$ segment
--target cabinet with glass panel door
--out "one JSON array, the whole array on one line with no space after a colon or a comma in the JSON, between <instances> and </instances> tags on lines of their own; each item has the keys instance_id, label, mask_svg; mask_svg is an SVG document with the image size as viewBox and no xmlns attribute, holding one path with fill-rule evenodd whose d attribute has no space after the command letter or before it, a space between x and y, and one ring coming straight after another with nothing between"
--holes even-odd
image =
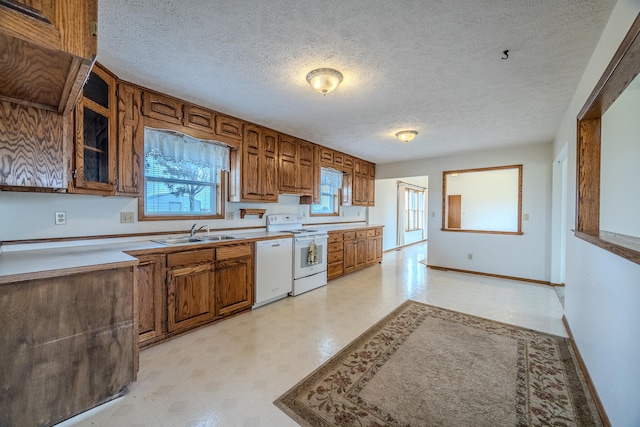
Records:
<instances>
[{"instance_id":1,"label":"cabinet with glass panel door","mask_svg":"<svg viewBox=\"0 0 640 427\"><path fill-rule=\"evenodd\" d=\"M81 97L75 109L75 124L73 181L70 187L70 192L110 195L115 194L116 150L116 113L117 109L116 100L116 77L96 63L83 89Z\"/></svg>"}]
</instances>

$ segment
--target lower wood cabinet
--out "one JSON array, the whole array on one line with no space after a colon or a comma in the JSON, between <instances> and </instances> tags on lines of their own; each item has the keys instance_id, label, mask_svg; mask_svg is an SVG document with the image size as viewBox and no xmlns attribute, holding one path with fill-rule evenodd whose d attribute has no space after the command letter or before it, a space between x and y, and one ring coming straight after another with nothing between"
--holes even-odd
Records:
<instances>
[{"instance_id":1,"label":"lower wood cabinet","mask_svg":"<svg viewBox=\"0 0 640 427\"><path fill-rule=\"evenodd\" d=\"M138 349L135 333L134 265L129 265L102 270L95 268L60 276L19 281L0 284L0 324L2 328L2 343L0 347L0 380L2 391L0 402L0 426L50 426L124 394L128 384L136 380L138 361Z\"/></svg>"},{"instance_id":2,"label":"lower wood cabinet","mask_svg":"<svg viewBox=\"0 0 640 427\"><path fill-rule=\"evenodd\" d=\"M214 320L216 316L215 291L215 285L213 268L214 264L214 248L181 252L167 255L167 329L169 333L199 325Z\"/></svg>"},{"instance_id":3,"label":"lower wood cabinet","mask_svg":"<svg viewBox=\"0 0 640 427\"><path fill-rule=\"evenodd\" d=\"M138 259L137 302L138 342L141 348L158 342L185 331L251 308L254 303L254 242L223 245L213 248L189 250L167 254L153 254L135 255Z\"/></svg>"},{"instance_id":4,"label":"lower wood cabinet","mask_svg":"<svg viewBox=\"0 0 640 427\"><path fill-rule=\"evenodd\" d=\"M382 261L382 233L383 227L370 227L365 229L349 229L341 231L335 231L329 232L328 261L328 279L330 280Z\"/></svg>"},{"instance_id":5,"label":"lower wood cabinet","mask_svg":"<svg viewBox=\"0 0 640 427\"><path fill-rule=\"evenodd\" d=\"M253 244L246 243L216 249L215 277L216 287L216 305L219 316L226 316L232 314L251 308L254 302L254 286L253 279L254 275L253 258Z\"/></svg>"},{"instance_id":6,"label":"lower wood cabinet","mask_svg":"<svg viewBox=\"0 0 640 427\"><path fill-rule=\"evenodd\" d=\"M137 294L138 304L138 333L140 346L162 336L166 330L165 320L166 306L166 293L164 292L166 279L166 255L161 254L159 255L143 255L138 257L139 262L138 267L138 290Z\"/></svg>"}]
</instances>

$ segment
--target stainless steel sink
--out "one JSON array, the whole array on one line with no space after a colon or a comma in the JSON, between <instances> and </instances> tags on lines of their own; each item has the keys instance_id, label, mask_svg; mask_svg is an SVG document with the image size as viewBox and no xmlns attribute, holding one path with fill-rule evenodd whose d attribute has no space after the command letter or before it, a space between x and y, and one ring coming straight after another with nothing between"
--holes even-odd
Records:
<instances>
[{"instance_id":1,"label":"stainless steel sink","mask_svg":"<svg viewBox=\"0 0 640 427\"><path fill-rule=\"evenodd\" d=\"M225 235L211 235L209 236L203 236L198 238L202 240L203 241L220 241L237 239L237 237Z\"/></svg>"},{"instance_id":2,"label":"stainless steel sink","mask_svg":"<svg viewBox=\"0 0 640 427\"><path fill-rule=\"evenodd\" d=\"M209 242L230 240L237 239L237 237L224 235L211 235L209 236L180 237L174 238L170 238L162 240L156 240L157 244L158 243L169 245L173 245L191 243L202 243Z\"/></svg>"}]
</instances>

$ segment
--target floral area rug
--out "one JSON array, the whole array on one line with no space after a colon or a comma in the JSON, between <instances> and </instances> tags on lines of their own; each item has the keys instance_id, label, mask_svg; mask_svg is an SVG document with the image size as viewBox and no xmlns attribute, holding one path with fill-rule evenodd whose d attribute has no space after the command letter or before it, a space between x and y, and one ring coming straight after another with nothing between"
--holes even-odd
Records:
<instances>
[{"instance_id":1,"label":"floral area rug","mask_svg":"<svg viewBox=\"0 0 640 427\"><path fill-rule=\"evenodd\" d=\"M598 426L602 424L568 339L492 321L412 301L406 301L273 403L303 426L358 426L365 427L398 426Z\"/></svg>"}]
</instances>

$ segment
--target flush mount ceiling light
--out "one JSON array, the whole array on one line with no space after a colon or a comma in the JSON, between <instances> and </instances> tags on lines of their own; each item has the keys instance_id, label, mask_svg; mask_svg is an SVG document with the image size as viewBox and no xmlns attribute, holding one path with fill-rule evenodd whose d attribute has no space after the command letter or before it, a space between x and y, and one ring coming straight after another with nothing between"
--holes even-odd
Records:
<instances>
[{"instance_id":1,"label":"flush mount ceiling light","mask_svg":"<svg viewBox=\"0 0 640 427\"><path fill-rule=\"evenodd\" d=\"M334 91L343 80L343 76L338 70L327 68L320 68L312 71L307 74L306 78L308 82L314 90L325 95Z\"/></svg>"},{"instance_id":2,"label":"flush mount ceiling light","mask_svg":"<svg viewBox=\"0 0 640 427\"><path fill-rule=\"evenodd\" d=\"M399 140L406 143L411 141L414 139L418 132L414 130L402 130L404 131L397 132L395 135Z\"/></svg>"}]
</instances>

